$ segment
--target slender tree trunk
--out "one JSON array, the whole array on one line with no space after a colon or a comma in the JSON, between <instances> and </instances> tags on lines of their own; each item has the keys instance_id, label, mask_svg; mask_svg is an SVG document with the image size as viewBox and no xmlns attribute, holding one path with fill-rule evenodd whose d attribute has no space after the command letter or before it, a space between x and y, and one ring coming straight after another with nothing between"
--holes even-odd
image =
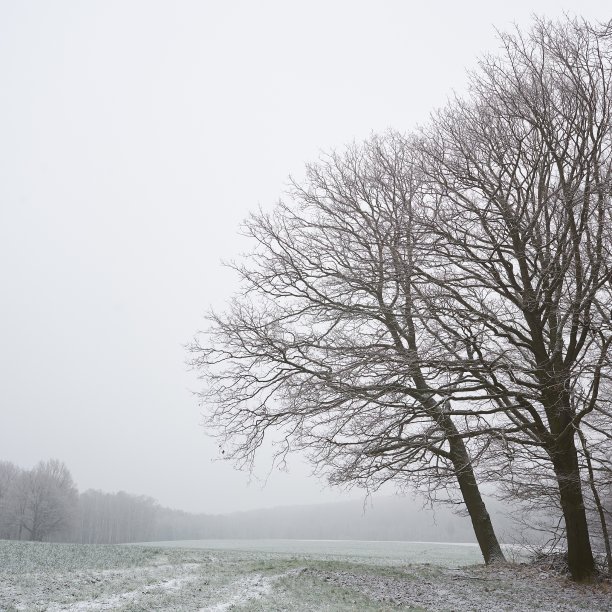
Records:
<instances>
[{"instance_id":1,"label":"slender tree trunk","mask_svg":"<svg viewBox=\"0 0 612 612\"><path fill-rule=\"evenodd\" d=\"M449 445L449 452L453 465L455 476L459 485L466 508L469 514L477 541L486 564L505 562L505 558L494 530L490 516L480 493L468 451L452 419L450 409L450 401L444 402L442 407L434 401L431 395L425 394L420 400L424 408L428 410L430 417L434 419L443 430ZM418 365L414 365L412 376L414 382L421 389L428 389L427 384ZM410 316L407 324L410 331L409 345L412 350L417 351L416 338L413 321Z\"/></svg>"},{"instance_id":2,"label":"slender tree trunk","mask_svg":"<svg viewBox=\"0 0 612 612\"><path fill-rule=\"evenodd\" d=\"M612 575L612 550L610 542L609 532L607 526L604 508L596 485L594 470L592 465L591 454L588 448L587 441L582 431L578 429L578 435L581 442L587 465L589 476L589 482L594 501L597 511L599 517L606 554L606 566L609 575Z\"/></svg>"},{"instance_id":3,"label":"slender tree trunk","mask_svg":"<svg viewBox=\"0 0 612 612\"><path fill-rule=\"evenodd\" d=\"M448 437L450 454L457 480L468 512L472 523L475 535L486 564L505 562L505 558L495 532L491 519L481 495L468 452L450 416L444 415L442 424Z\"/></svg>"}]
</instances>

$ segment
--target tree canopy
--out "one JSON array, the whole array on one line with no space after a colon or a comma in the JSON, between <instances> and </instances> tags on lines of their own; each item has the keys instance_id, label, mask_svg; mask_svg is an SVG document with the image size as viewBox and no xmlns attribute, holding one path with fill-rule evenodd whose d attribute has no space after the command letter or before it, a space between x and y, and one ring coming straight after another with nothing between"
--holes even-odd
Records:
<instances>
[{"instance_id":1,"label":"tree canopy","mask_svg":"<svg viewBox=\"0 0 612 612\"><path fill-rule=\"evenodd\" d=\"M606 404L610 392L612 328L612 133L610 124L612 72L612 29L569 19L559 23L537 20L531 31L501 35L502 54L483 59L471 78L470 92L434 114L428 125L410 136L391 132L322 158L272 211L253 214L243 227L255 246L251 254L236 266L243 288L224 313L210 315L210 326L192 345L194 364L207 384L201 395L209 425L220 437L228 458L249 464L270 427L284 432L279 454L299 448L336 483L357 483L375 487L388 480L433 491L442 488L457 492L468 510L486 562L503 558L476 481L497 481L510 493L556 500L564 520L570 569L575 579L588 579L594 571L584 491L598 504L602 530L608 533L597 490L609 473L610 417Z\"/></svg>"}]
</instances>

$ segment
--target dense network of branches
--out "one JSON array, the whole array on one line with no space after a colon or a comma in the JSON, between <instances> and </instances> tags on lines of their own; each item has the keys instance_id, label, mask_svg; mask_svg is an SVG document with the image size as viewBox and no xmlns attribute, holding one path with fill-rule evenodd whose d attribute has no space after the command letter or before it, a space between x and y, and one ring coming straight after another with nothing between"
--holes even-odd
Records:
<instances>
[{"instance_id":1,"label":"dense network of branches","mask_svg":"<svg viewBox=\"0 0 612 612\"><path fill-rule=\"evenodd\" d=\"M508 494L558 507L564 521L570 568L575 579L588 578L594 572L586 508L592 503L612 564L602 495L610 483L612 299L612 30L573 19L559 23L537 21L531 32L502 35L502 55L484 59L472 77L469 94L434 114L430 123L417 134L406 136L390 132L308 166L307 175L272 212L253 214L244 227L255 248L244 262L235 266L243 289L224 314L211 314L209 327L190 347L206 387L201 395L209 425L219 434L226 456L249 464L270 428L282 432L279 454L301 448L333 481L375 487L391 479L399 485L454 490L468 510L486 560L502 558L476 479L498 482Z\"/></svg>"}]
</instances>

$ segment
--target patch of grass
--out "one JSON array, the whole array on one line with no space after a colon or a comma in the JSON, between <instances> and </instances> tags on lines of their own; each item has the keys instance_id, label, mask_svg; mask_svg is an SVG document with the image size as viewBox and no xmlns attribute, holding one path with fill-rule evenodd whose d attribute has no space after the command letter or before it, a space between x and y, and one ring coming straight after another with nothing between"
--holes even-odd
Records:
<instances>
[{"instance_id":1,"label":"patch of grass","mask_svg":"<svg viewBox=\"0 0 612 612\"><path fill-rule=\"evenodd\" d=\"M142 547L132 547L112 545L91 545L12 541L0 540L0 572L4 574L20 574L44 571L68 571L72 570L124 568L141 566L146 564L157 555L167 553L161 549Z\"/></svg>"},{"instance_id":2,"label":"patch of grass","mask_svg":"<svg viewBox=\"0 0 612 612\"><path fill-rule=\"evenodd\" d=\"M321 612L325 611L330 612L389 612L400 609L397 605L373 601L362 594L350 589L329 583L314 575L305 572L286 576L279 579L271 593L259 599L247 602L234 608L245 612ZM425 612L423 608L402 606L401 610L408 610L416 612ZM343 570L342 564L334 564L336 570Z\"/></svg>"}]
</instances>

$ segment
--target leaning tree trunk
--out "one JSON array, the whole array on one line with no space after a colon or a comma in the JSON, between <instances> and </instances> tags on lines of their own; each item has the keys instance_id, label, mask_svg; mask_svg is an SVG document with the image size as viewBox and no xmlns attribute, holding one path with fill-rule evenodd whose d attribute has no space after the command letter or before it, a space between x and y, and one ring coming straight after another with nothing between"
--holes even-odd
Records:
<instances>
[{"instance_id":1,"label":"leaning tree trunk","mask_svg":"<svg viewBox=\"0 0 612 612\"><path fill-rule=\"evenodd\" d=\"M427 392L420 397L420 401L429 414L439 425L442 429L449 445L449 453L457 481L465 504L472 523L475 535L484 559L487 565L499 562L505 562L505 558L493 527L488 511L480 493L470 457L464 442L452 419L450 411L447 409L448 403L444 402L442 406L434 400L431 393ZM430 391L418 363L413 363L411 376L416 386L420 389ZM417 354L416 334L412 317L407 317L407 324L409 331L409 348Z\"/></svg>"},{"instance_id":2,"label":"leaning tree trunk","mask_svg":"<svg viewBox=\"0 0 612 612\"><path fill-rule=\"evenodd\" d=\"M449 452L458 484L473 526L474 532L485 561L487 565L495 563L504 562L505 558L493 527L491 519L481 495L469 455L464 442L449 415L444 415L441 423L448 438Z\"/></svg>"},{"instance_id":3,"label":"leaning tree trunk","mask_svg":"<svg viewBox=\"0 0 612 612\"><path fill-rule=\"evenodd\" d=\"M449 445L449 452L455 476L459 485L462 496L472 523L475 535L486 565L506 561L494 530L491 519L481 495L469 455L463 439L458 431L446 406L446 401L442 407L428 394L421 396L420 400L423 406L442 429ZM427 389L427 385L419 367L415 365L413 371L412 376L415 383L420 389ZM417 347L412 333L412 347ZM411 319L408 326L412 326Z\"/></svg>"}]
</instances>

